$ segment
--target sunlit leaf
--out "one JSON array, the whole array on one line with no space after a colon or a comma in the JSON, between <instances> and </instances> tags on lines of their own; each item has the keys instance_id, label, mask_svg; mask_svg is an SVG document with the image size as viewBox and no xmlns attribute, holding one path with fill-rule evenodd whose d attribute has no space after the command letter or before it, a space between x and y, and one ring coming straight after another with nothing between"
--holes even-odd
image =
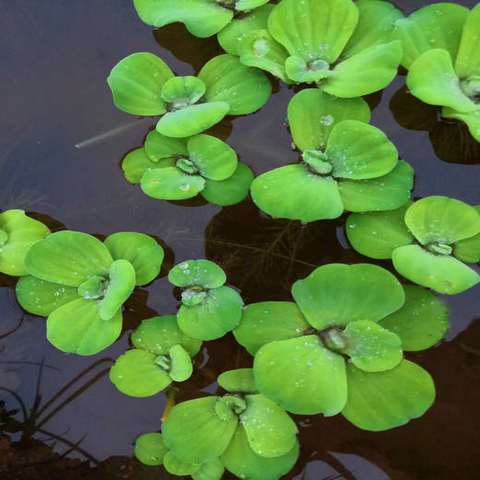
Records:
<instances>
[{"instance_id":1,"label":"sunlit leaf","mask_svg":"<svg viewBox=\"0 0 480 480\"><path fill-rule=\"evenodd\" d=\"M226 276L222 268L213 262L203 259L198 260L189 260L180 263L170 270L168 277L169 282L178 287L184 288L186 287L199 285L205 288L211 289L223 286L226 281Z\"/></svg>"},{"instance_id":2,"label":"sunlit leaf","mask_svg":"<svg viewBox=\"0 0 480 480\"><path fill-rule=\"evenodd\" d=\"M478 53L478 42L480 35L480 6L478 3L469 14L463 27L463 31L455 64L455 68L457 75L461 78L466 78L480 75L480 56Z\"/></svg>"},{"instance_id":3,"label":"sunlit leaf","mask_svg":"<svg viewBox=\"0 0 480 480\"><path fill-rule=\"evenodd\" d=\"M146 170L153 168L158 168L162 166L154 162L146 155L144 148L137 148L126 155L122 162L122 169L126 179L133 184L139 184ZM167 160L167 166L173 166L174 164L173 160Z\"/></svg>"},{"instance_id":4,"label":"sunlit leaf","mask_svg":"<svg viewBox=\"0 0 480 480\"><path fill-rule=\"evenodd\" d=\"M215 459L204 462L200 465L196 471L191 474L192 480L221 480L225 471L223 463L220 459Z\"/></svg>"},{"instance_id":5,"label":"sunlit leaf","mask_svg":"<svg viewBox=\"0 0 480 480\"><path fill-rule=\"evenodd\" d=\"M173 452L169 451L166 454L163 461L165 469L170 474L178 476L189 476L199 468L199 465L183 461L178 458Z\"/></svg>"},{"instance_id":6,"label":"sunlit leaf","mask_svg":"<svg viewBox=\"0 0 480 480\"><path fill-rule=\"evenodd\" d=\"M461 240L455 243L453 251L454 256L460 260L469 263L476 263L480 261L480 233L474 236L467 239ZM480 206L477 206L476 209L480 215Z\"/></svg>"},{"instance_id":7,"label":"sunlit leaf","mask_svg":"<svg viewBox=\"0 0 480 480\"><path fill-rule=\"evenodd\" d=\"M135 441L134 455L140 462L146 465L153 466L162 465L164 456L168 451L164 444L162 436L160 433L148 433L140 435Z\"/></svg>"},{"instance_id":8,"label":"sunlit leaf","mask_svg":"<svg viewBox=\"0 0 480 480\"><path fill-rule=\"evenodd\" d=\"M241 392L246 393L256 393L257 391L253 374L253 370L250 368L244 368L227 371L218 376L217 383L225 390L231 393L237 393Z\"/></svg>"},{"instance_id":9,"label":"sunlit leaf","mask_svg":"<svg viewBox=\"0 0 480 480\"><path fill-rule=\"evenodd\" d=\"M169 349L169 353L171 364L169 374L172 379L177 382L181 382L187 380L192 374L193 370L193 366L188 352L180 345L175 345Z\"/></svg>"},{"instance_id":10,"label":"sunlit leaf","mask_svg":"<svg viewBox=\"0 0 480 480\"><path fill-rule=\"evenodd\" d=\"M171 159L176 159L176 157L188 157L187 139L181 138L173 138L162 135L154 129L147 134L144 146L145 152L152 163L152 168L161 164L160 160Z\"/></svg>"},{"instance_id":11,"label":"sunlit leaf","mask_svg":"<svg viewBox=\"0 0 480 480\"><path fill-rule=\"evenodd\" d=\"M269 2L269 0L236 0L235 3L235 9L239 11L249 11L257 8Z\"/></svg>"}]
</instances>

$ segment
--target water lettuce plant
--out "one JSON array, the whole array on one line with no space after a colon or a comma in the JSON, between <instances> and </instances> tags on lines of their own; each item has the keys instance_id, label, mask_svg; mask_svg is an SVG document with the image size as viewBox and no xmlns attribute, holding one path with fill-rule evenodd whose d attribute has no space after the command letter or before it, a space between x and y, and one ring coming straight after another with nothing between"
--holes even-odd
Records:
<instances>
[{"instance_id":1,"label":"water lettuce plant","mask_svg":"<svg viewBox=\"0 0 480 480\"><path fill-rule=\"evenodd\" d=\"M74 231L59 231L51 234L31 247L25 258L25 267L28 274L17 282L16 293L18 302L29 313L47 317L47 338L60 351L82 355L93 355L108 347L119 337L122 327L122 307L136 286L146 285L159 275L164 256L163 248L152 238L144 234L132 232L121 232L110 235L103 242L90 235Z\"/></svg>"},{"instance_id":2,"label":"water lettuce plant","mask_svg":"<svg viewBox=\"0 0 480 480\"><path fill-rule=\"evenodd\" d=\"M230 44L238 52L242 63L268 71L287 83L294 84L307 83L316 85L325 92L338 97L349 98L366 95L382 89L388 85L396 75L402 55L401 41L391 39L395 21L403 16L388 1L366 0L355 3L351 0L281 0L272 10L263 28L259 28L259 21L249 23L235 30L239 44L235 45L233 35L223 42L231 52Z\"/></svg>"},{"instance_id":3,"label":"water lettuce plant","mask_svg":"<svg viewBox=\"0 0 480 480\"><path fill-rule=\"evenodd\" d=\"M452 295L465 291L480 282L480 275L465 263L476 263L480 261L480 210L458 200L441 196L430 196L390 212L377 212L349 215L346 226L347 236L354 249L366 256L378 259L391 259L395 268L402 276L415 283L432 289L440 293Z\"/></svg>"},{"instance_id":4,"label":"water lettuce plant","mask_svg":"<svg viewBox=\"0 0 480 480\"><path fill-rule=\"evenodd\" d=\"M169 272L168 279L173 285L182 289L181 298L181 305L177 314L179 328L187 335L198 340L212 340L222 337L228 332L234 329L240 322L243 304L243 300L236 290L225 285L226 281L226 276L223 270L213 262L202 259L185 261L177 265Z\"/></svg>"},{"instance_id":5,"label":"water lettuce plant","mask_svg":"<svg viewBox=\"0 0 480 480\"><path fill-rule=\"evenodd\" d=\"M122 163L122 168L128 181L134 184L140 184L143 191L152 198L168 200L185 200L200 194L211 203L223 206L239 203L248 195L250 185L253 179L253 174L249 167L239 161L236 153L229 145L215 137L203 134L183 139L165 137L156 131L152 131L147 136L144 147L135 150L126 155Z\"/></svg>"},{"instance_id":6,"label":"water lettuce plant","mask_svg":"<svg viewBox=\"0 0 480 480\"><path fill-rule=\"evenodd\" d=\"M480 57L477 46L480 30L480 3L470 11L462 6L450 3L440 3L424 7L397 23L397 36L402 40L404 51L403 65L408 68L407 85L413 95L426 103L441 107L441 116L448 119L454 119L464 122L475 139L480 142Z\"/></svg>"},{"instance_id":7,"label":"water lettuce plant","mask_svg":"<svg viewBox=\"0 0 480 480\"><path fill-rule=\"evenodd\" d=\"M227 115L243 115L252 113L261 108L269 99L271 92L271 84L262 72L244 65L235 57L230 55L220 55L212 59L202 68L197 77L191 76L176 77L164 61L152 53L143 52L133 54L120 61L112 70L107 81L112 92L115 105L121 110L135 115L150 116L161 116L156 126L158 132L168 137L183 138L199 134L218 123Z\"/></svg>"},{"instance_id":8,"label":"water lettuce plant","mask_svg":"<svg viewBox=\"0 0 480 480\"><path fill-rule=\"evenodd\" d=\"M202 342L189 337L182 332L178 327L175 315L165 315L143 320L139 327L133 332L130 338L134 348L129 350L117 358L109 373L110 381L124 394L135 397L146 397L154 395L165 389L173 382L183 382L192 376L193 368L191 357L195 356L200 350Z\"/></svg>"},{"instance_id":9,"label":"water lettuce plant","mask_svg":"<svg viewBox=\"0 0 480 480\"><path fill-rule=\"evenodd\" d=\"M163 462L167 470L177 475L191 475L195 479L194 473L185 469L172 468L174 464L193 465L195 469L210 462L219 464L239 478L249 478L253 480L276 480L289 471L298 459L299 450L296 425L284 410L257 391L251 369L240 369L226 372L218 377L218 383L227 393L223 395L209 396L180 403L172 409L162 428L162 436L165 454Z\"/></svg>"},{"instance_id":10,"label":"water lettuce plant","mask_svg":"<svg viewBox=\"0 0 480 480\"><path fill-rule=\"evenodd\" d=\"M44 238L50 233L48 228L42 223L30 217L22 210L16 209L12 209L0 213L0 273L12 276L20 276L28 274L24 264L26 254L30 248L35 242Z\"/></svg>"},{"instance_id":11,"label":"water lettuce plant","mask_svg":"<svg viewBox=\"0 0 480 480\"><path fill-rule=\"evenodd\" d=\"M298 164L283 166L260 175L252 182L251 193L253 200L260 209L271 216L309 222L340 217L345 210L357 212L376 210L391 210L408 202L413 184L413 169L405 161L398 161L398 151L381 130L369 124L370 110L364 99L339 99L317 89L306 89L295 95L288 106L288 121L295 146L302 152L302 161Z\"/></svg>"},{"instance_id":12,"label":"water lettuce plant","mask_svg":"<svg viewBox=\"0 0 480 480\"><path fill-rule=\"evenodd\" d=\"M234 330L235 339L255 356L253 368L255 383L259 391L289 412L305 415L316 414L331 416L340 413L358 427L374 431L394 428L422 415L432 404L435 394L434 386L429 374L417 365L403 358L403 351L418 351L432 346L442 338L448 326L446 308L427 290L416 287L404 290L396 278L384 268L368 264L329 264L317 268L306 278L293 283L292 294L295 302L263 302L247 305L240 326Z\"/></svg>"}]
</instances>

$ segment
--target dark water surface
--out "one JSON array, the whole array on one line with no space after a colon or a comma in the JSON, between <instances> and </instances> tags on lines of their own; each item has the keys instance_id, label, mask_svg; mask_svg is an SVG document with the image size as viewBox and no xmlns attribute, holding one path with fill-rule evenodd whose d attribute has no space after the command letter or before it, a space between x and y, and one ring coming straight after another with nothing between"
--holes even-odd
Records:
<instances>
[{"instance_id":1,"label":"dark water surface","mask_svg":"<svg viewBox=\"0 0 480 480\"><path fill-rule=\"evenodd\" d=\"M104 77L118 60L135 51L157 52L179 75L191 75L219 51L215 40L199 40L189 36L181 26L171 26L154 33L137 19L130 0L0 0L0 209L22 208L46 220L52 228L66 228L102 235L127 230L146 232L162 240L169 253L166 267L185 259L206 257L219 262L228 273L230 283L240 288L246 302L290 298L290 284L324 263L370 261L354 252L343 239L343 219L302 226L297 223L267 219L249 202L223 209L198 202L187 205L152 200L124 180L119 164L126 152L140 145L153 120L134 118L115 109ZM17 398L0 389L7 410L18 408L19 401L38 412L24 428L62 455L101 462L108 458L108 468L99 476L93 473L77 478L168 478L155 469L136 474L136 462L130 461L132 441L142 432L158 430L165 401L164 394L142 400L125 397L113 388L105 374L112 360L127 348L129 331L144 317L174 312L177 304L165 275L137 293L130 303L124 335L114 346L94 357L83 358L58 352L45 339L45 320L25 315L20 328L9 334L23 317L15 303L11 280L0 277L0 386L14 391ZM437 384L437 402L424 417L396 430L375 434L358 430L342 418L301 417L302 457L289 479L430 480L479 478L480 415L480 322L480 285L464 294L445 299L451 310L451 328L446 342L426 352L408 356L429 370ZM415 196L442 194L480 205L480 150L457 124L440 123L435 110L416 102L403 88L404 77L400 76L387 90L368 99L375 108L372 122L385 131L417 171ZM294 92L276 83L275 94L263 110L251 116L225 121L215 132L235 147L242 160L259 173L297 160L284 120L287 105ZM207 344L194 377L180 388L179 400L215 390L214 377L225 369L249 365L250 358L229 338ZM8 479L49 478L35 475L23 467L5 474ZM401 0L396 3L409 11L430 2ZM119 127L126 127L123 132L93 142L89 140ZM52 397L72 379L74 384L61 396ZM29 441L16 452L20 456L33 447ZM46 365L39 380L39 364L43 359ZM9 417L14 420L22 421L22 413ZM472 7L475 0L459 2ZM3 453L0 441L0 473Z\"/></svg>"}]
</instances>

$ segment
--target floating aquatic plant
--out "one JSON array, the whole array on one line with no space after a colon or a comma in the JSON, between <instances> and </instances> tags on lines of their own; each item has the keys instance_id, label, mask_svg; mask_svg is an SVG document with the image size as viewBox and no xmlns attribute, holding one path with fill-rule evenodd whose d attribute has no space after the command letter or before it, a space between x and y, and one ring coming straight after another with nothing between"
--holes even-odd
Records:
<instances>
[{"instance_id":1,"label":"floating aquatic plant","mask_svg":"<svg viewBox=\"0 0 480 480\"><path fill-rule=\"evenodd\" d=\"M182 303L177 314L178 325L185 334L193 338L201 340L211 340L219 338L235 328L239 324L243 305L242 297L233 288L226 286L226 275L220 267L211 261L202 259L185 261L177 265L169 272L168 279L174 285L182 289L181 298Z\"/></svg>"},{"instance_id":2,"label":"floating aquatic plant","mask_svg":"<svg viewBox=\"0 0 480 480\"><path fill-rule=\"evenodd\" d=\"M307 222L340 217L345 210L357 212L375 210L389 210L399 207L408 201L413 184L413 169L404 161L398 161L398 153L395 147L379 129L367 123L370 118L370 109L363 99L339 99L316 89L306 89L295 95L288 106L288 120L295 145L302 153L302 163L277 168L258 176L251 185L252 198L259 208L273 217L293 219Z\"/></svg>"},{"instance_id":3,"label":"floating aquatic plant","mask_svg":"<svg viewBox=\"0 0 480 480\"><path fill-rule=\"evenodd\" d=\"M324 91L334 96L348 98L366 95L382 89L390 83L396 75L402 55L401 42L392 39L394 24L403 15L388 2L373 0L365 0L355 3L351 0L281 0L272 10L268 17L264 16L236 28L231 35L226 34L221 43L230 53L238 53L242 63L268 71L288 83L306 83L315 84Z\"/></svg>"},{"instance_id":4,"label":"floating aquatic plant","mask_svg":"<svg viewBox=\"0 0 480 480\"><path fill-rule=\"evenodd\" d=\"M129 350L118 358L110 371L110 380L124 394L136 397L145 397L157 394L174 382L181 382L187 380L192 375L193 369L191 358L197 354L201 347L201 341L193 339L184 334L178 327L175 315L166 315L151 318L143 321L139 327L131 334L131 342L135 348Z\"/></svg>"},{"instance_id":5,"label":"floating aquatic plant","mask_svg":"<svg viewBox=\"0 0 480 480\"><path fill-rule=\"evenodd\" d=\"M12 276L21 276L27 273L24 263L25 257L28 251L33 244L47 236L50 233L48 228L42 223L26 215L23 210L13 209L0 213L0 272Z\"/></svg>"},{"instance_id":6,"label":"floating aquatic plant","mask_svg":"<svg viewBox=\"0 0 480 480\"><path fill-rule=\"evenodd\" d=\"M461 121L466 123L472 136L480 142L480 57L477 46L480 35L480 4L470 11L462 6L450 3L440 3L423 7L408 17L397 22L397 36L402 40L404 51L403 65L408 68L407 85L413 95L426 103L442 107L441 112L442 117Z\"/></svg>"},{"instance_id":7,"label":"floating aquatic plant","mask_svg":"<svg viewBox=\"0 0 480 480\"><path fill-rule=\"evenodd\" d=\"M164 256L163 248L150 236L133 232L123 232L110 235L103 242L88 234L72 231L61 231L52 234L34 244L27 253L25 265L28 276L22 277L17 284L16 291L18 301L25 310L33 314L47 317L47 339L60 350L81 355L93 355L111 345L120 335L122 326L122 306L137 286L145 285L158 276Z\"/></svg>"},{"instance_id":8,"label":"floating aquatic plant","mask_svg":"<svg viewBox=\"0 0 480 480\"><path fill-rule=\"evenodd\" d=\"M236 57L229 55L221 55L214 58L204 65L197 77L190 76L176 77L166 63L152 53L144 52L130 55L118 63L112 70L108 78L108 83L112 92L115 105L121 110L135 115L150 116L161 116L156 127L157 131L163 135L176 138L188 137L201 133L218 123L227 115L242 115L252 113L262 107L271 95L271 84L262 72L244 65Z\"/></svg>"},{"instance_id":9,"label":"floating aquatic plant","mask_svg":"<svg viewBox=\"0 0 480 480\"><path fill-rule=\"evenodd\" d=\"M248 194L253 177L252 171L245 164L238 162L237 154L230 146L215 137L203 134L185 139L175 139L164 136L153 130L147 136L144 147L130 152L123 161L122 166L126 179L132 183L140 183L143 191L149 196L157 199L172 200L182 200L195 197L199 193L209 202L220 205L230 205L241 202Z\"/></svg>"},{"instance_id":10,"label":"floating aquatic plant","mask_svg":"<svg viewBox=\"0 0 480 480\"><path fill-rule=\"evenodd\" d=\"M406 278L415 283L445 294L456 294L466 290L480 282L480 274L464 263L475 263L480 261L480 219L479 210L458 200L441 196L430 196L390 212L376 212L361 214L353 214L348 218L346 229L349 241L357 251L372 258L381 259L391 258L395 269Z\"/></svg>"},{"instance_id":11,"label":"floating aquatic plant","mask_svg":"<svg viewBox=\"0 0 480 480\"><path fill-rule=\"evenodd\" d=\"M444 335L448 325L446 308L427 290L416 287L404 290L394 276L383 268L367 264L330 264L318 268L305 279L297 281L291 291L296 302L264 302L248 305L244 311L241 324L234 332L237 341L255 356L253 369L256 385L260 392L290 412L298 414L322 414L329 416L341 413L355 425L368 430L384 430L398 426L422 415L432 404L434 397L434 385L429 375L420 367L403 358L403 351L425 349L437 343Z\"/></svg>"}]
</instances>

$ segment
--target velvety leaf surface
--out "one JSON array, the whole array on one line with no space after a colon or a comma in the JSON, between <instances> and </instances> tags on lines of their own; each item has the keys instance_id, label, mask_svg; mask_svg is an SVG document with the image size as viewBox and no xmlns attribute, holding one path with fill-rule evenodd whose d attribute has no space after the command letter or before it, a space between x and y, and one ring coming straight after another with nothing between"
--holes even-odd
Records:
<instances>
[{"instance_id":1,"label":"velvety leaf surface","mask_svg":"<svg viewBox=\"0 0 480 480\"><path fill-rule=\"evenodd\" d=\"M160 160L167 159L171 159L179 156L188 157L187 140L189 139L181 138L173 138L162 135L154 129L147 134L144 146L145 152L148 158L157 166Z\"/></svg>"},{"instance_id":2,"label":"velvety leaf surface","mask_svg":"<svg viewBox=\"0 0 480 480\"><path fill-rule=\"evenodd\" d=\"M304 151L310 149L321 149L325 147L331 131L335 125L344 120L355 120L368 123L371 115L368 104L362 99L358 98L350 99L341 99L327 94L318 89L305 89L296 94L290 101L288 107L288 121L294 144L299 150Z\"/></svg>"},{"instance_id":3,"label":"velvety leaf surface","mask_svg":"<svg viewBox=\"0 0 480 480\"><path fill-rule=\"evenodd\" d=\"M114 317L107 321L101 319L97 301L79 298L61 306L50 314L47 320L47 338L55 347L64 352L87 356L96 354L111 345L120 336L122 325L122 315L119 310Z\"/></svg>"},{"instance_id":4,"label":"velvety leaf surface","mask_svg":"<svg viewBox=\"0 0 480 480\"><path fill-rule=\"evenodd\" d=\"M43 280L68 286L76 287L89 278L96 275L106 275L113 261L108 249L101 241L90 235L84 233L72 231L62 231L51 234L46 238L34 244L25 258L25 266L30 274Z\"/></svg>"},{"instance_id":5,"label":"velvety leaf surface","mask_svg":"<svg viewBox=\"0 0 480 480\"><path fill-rule=\"evenodd\" d=\"M178 458L173 452L168 451L164 458L164 466L166 471L171 474L177 476L189 476L198 469L199 465L183 461Z\"/></svg>"},{"instance_id":6,"label":"velvety leaf surface","mask_svg":"<svg viewBox=\"0 0 480 480\"><path fill-rule=\"evenodd\" d=\"M418 245L410 245L397 248L393 251L392 258L395 269L403 276L409 280L422 286L430 288L440 293L452 295L465 291L480 282L480 275L472 269L458 260L451 256L445 255L436 255L427 251Z\"/></svg>"},{"instance_id":7,"label":"velvety leaf surface","mask_svg":"<svg viewBox=\"0 0 480 480\"><path fill-rule=\"evenodd\" d=\"M322 413L326 416L332 416L342 411L346 403L347 397L347 388L345 368L345 362L343 357L326 349L317 336L312 335L291 339L272 342L264 346L257 352L254 362L254 372L256 384L260 392L277 403L281 407L292 413L306 415Z\"/></svg>"},{"instance_id":8,"label":"velvety leaf surface","mask_svg":"<svg viewBox=\"0 0 480 480\"><path fill-rule=\"evenodd\" d=\"M250 368L244 368L227 371L218 376L217 382L221 388L231 393L236 393L240 392L245 393L256 393L257 391L253 374L253 370Z\"/></svg>"},{"instance_id":9,"label":"velvety leaf surface","mask_svg":"<svg viewBox=\"0 0 480 480\"><path fill-rule=\"evenodd\" d=\"M188 352L180 345L175 345L169 349L169 354L171 361L171 366L169 374L173 381L179 382L186 381L192 375L193 371L193 367L191 359Z\"/></svg>"},{"instance_id":10,"label":"velvety leaf surface","mask_svg":"<svg viewBox=\"0 0 480 480\"><path fill-rule=\"evenodd\" d=\"M125 177L131 184L139 184L146 170L153 168L158 168L162 166L154 162L147 156L144 148L137 148L126 155L122 162L122 169ZM173 166L174 162L172 160L168 166Z\"/></svg>"},{"instance_id":11,"label":"velvety leaf surface","mask_svg":"<svg viewBox=\"0 0 480 480\"><path fill-rule=\"evenodd\" d=\"M206 98L208 102L225 102L230 105L229 115L242 115L252 113L261 108L268 100L271 94L271 85L267 77L261 72L255 69L243 65L237 57L225 54L215 57L206 64L201 70L198 76L207 86Z\"/></svg>"},{"instance_id":12,"label":"velvety leaf surface","mask_svg":"<svg viewBox=\"0 0 480 480\"><path fill-rule=\"evenodd\" d=\"M133 267L135 271L136 285L141 286L148 284L152 281L159 275L164 256L164 249L151 237L142 233L130 232L118 232L107 237L104 242L111 254L114 260L123 259L127 260Z\"/></svg>"},{"instance_id":13,"label":"velvety leaf surface","mask_svg":"<svg viewBox=\"0 0 480 480\"><path fill-rule=\"evenodd\" d=\"M456 56L455 68L457 75L461 78L465 78L480 75L480 56L478 52L478 41L480 37L480 4L477 4L469 14L465 22L459 48L457 58Z\"/></svg>"},{"instance_id":14,"label":"velvety leaf surface","mask_svg":"<svg viewBox=\"0 0 480 480\"><path fill-rule=\"evenodd\" d=\"M254 202L264 212L275 218L285 218L299 220L305 222L310 222L323 219L331 219L339 217L343 212L343 207L338 188L337 182L330 178L310 173L304 165L296 164L278 168L262 174L253 181L251 187L251 194Z\"/></svg>"},{"instance_id":15,"label":"velvety leaf surface","mask_svg":"<svg viewBox=\"0 0 480 480\"><path fill-rule=\"evenodd\" d=\"M148 433L140 435L135 441L134 455L143 464L151 466L163 465L163 459L168 450L164 444L162 435L159 433Z\"/></svg>"},{"instance_id":16,"label":"velvety leaf surface","mask_svg":"<svg viewBox=\"0 0 480 480\"><path fill-rule=\"evenodd\" d=\"M236 0L235 2L235 6L236 10L243 11L247 11L255 9L269 2L269 0Z\"/></svg>"},{"instance_id":17,"label":"velvety leaf surface","mask_svg":"<svg viewBox=\"0 0 480 480\"><path fill-rule=\"evenodd\" d=\"M111 89L115 106L121 110L135 115L156 116L165 112L165 104L161 97L161 89L164 83L174 76L172 72L166 63L154 54L145 52L131 54L119 62L112 70L107 80L108 84Z\"/></svg>"},{"instance_id":18,"label":"velvety leaf surface","mask_svg":"<svg viewBox=\"0 0 480 480\"><path fill-rule=\"evenodd\" d=\"M352 322L366 319L376 322L397 310L403 305L405 298L403 288L394 275L379 266L368 264L329 264L317 268L307 277L294 283L292 289L292 295L309 323L318 330L336 326L345 326Z\"/></svg>"},{"instance_id":19,"label":"velvety leaf surface","mask_svg":"<svg viewBox=\"0 0 480 480\"><path fill-rule=\"evenodd\" d=\"M448 329L449 324L448 317L448 310L445 304L432 293L428 290L420 287L409 285L405 285L406 301L402 308L380 321L381 325L385 328L398 335L402 342L402 347L404 351L417 351L424 350L433 346L442 340Z\"/></svg>"},{"instance_id":20,"label":"velvety leaf surface","mask_svg":"<svg viewBox=\"0 0 480 480\"><path fill-rule=\"evenodd\" d=\"M480 233L474 236L467 239L461 240L455 243L453 253L455 257L464 262L469 263L476 263L480 261ZM480 206L477 206L476 209L480 215Z\"/></svg>"},{"instance_id":21,"label":"velvety leaf surface","mask_svg":"<svg viewBox=\"0 0 480 480\"><path fill-rule=\"evenodd\" d=\"M423 415L433 403L435 398L435 387L433 381L428 372L417 365L407 360L403 360L396 368L385 372L373 373L367 373L360 370L351 364L347 366L348 383L349 387L348 402L341 414L358 428L371 431L383 431L404 425L410 421Z\"/></svg>"},{"instance_id":22,"label":"velvety leaf surface","mask_svg":"<svg viewBox=\"0 0 480 480\"><path fill-rule=\"evenodd\" d=\"M163 425L163 436L165 444L180 460L192 463L202 463L208 460L212 460L222 455L228 446L235 432L238 422L236 417L232 416L222 420L215 411L215 404L220 397L210 396L180 403L173 408L168 418Z\"/></svg>"},{"instance_id":23,"label":"velvety leaf surface","mask_svg":"<svg viewBox=\"0 0 480 480\"><path fill-rule=\"evenodd\" d=\"M193 480L220 480L223 478L224 470L225 470L223 464L220 459L215 459L203 463L199 466L197 470L191 474Z\"/></svg>"},{"instance_id":24,"label":"velvety leaf surface","mask_svg":"<svg viewBox=\"0 0 480 480\"><path fill-rule=\"evenodd\" d=\"M178 287L184 288L191 286L199 285L205 288L211 289L220 287L224 285L226 281L226 275L222 268L213 262L205 259L201 259L199 260L190 260L179 263L169 272L168 278L169 282Z\"/></svg>"},{"instance_id":25,"label":"velvety leaf surface","mask_svg":"<svg viewBox=\"0 0 480 480\"><path fill-rule=\"evenodd\" d=\"M250 354L255 355L258 350L264 345L276 340L283 340L302 336L310 326L309 326L300 310L296 304L292 302L276 301L269 301L249 305L244 308L240 325L233 331L236 341L246 348Z\"/></svg>"}]
</instances>

